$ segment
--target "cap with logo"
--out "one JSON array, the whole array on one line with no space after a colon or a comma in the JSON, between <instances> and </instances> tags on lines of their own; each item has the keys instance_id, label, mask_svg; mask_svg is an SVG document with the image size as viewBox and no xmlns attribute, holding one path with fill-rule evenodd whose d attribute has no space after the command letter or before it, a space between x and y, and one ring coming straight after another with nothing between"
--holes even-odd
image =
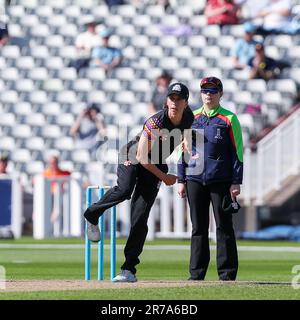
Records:
<instances>
[{"instance_id":1,"label":"cap with logo","mask_svg":"<svg viewBox=\"0 0 300 320\"><path fill-rule=\"evenodd\" d=\"M229 213L233 214L238 212L241 207L239 203L236 201L232 201L231 197L227 195L226 194L223 198L222 203L222 209L225 213Z\"/></svg>"},{"instance_id":2,"label":"cap with logo","mask_svg":"<svg viewBox=\"0 0 300 320\"><path fill-rule=\"evenodd\" d=\"M218 88L220 90L218 91L223 91L223 85L220 79L219 79L215 77L206 77L202 79L200 83L200 87L201 89L204 85L208 84L212 84Z\"/></svg>"},{"instance_id":3,"label":"cap with logo","mask_svg":"<svg viewBox=\"0 0 300 320\"><path fill-rule=\"evenodd\" d=\"M168 87L168 91L167 96L169 96L173 94L175 94L181 97L182 99L187 100L188 100L189 96L189 90L184 84L180 83L173 83Z\"/></svg>"}]
</instances>

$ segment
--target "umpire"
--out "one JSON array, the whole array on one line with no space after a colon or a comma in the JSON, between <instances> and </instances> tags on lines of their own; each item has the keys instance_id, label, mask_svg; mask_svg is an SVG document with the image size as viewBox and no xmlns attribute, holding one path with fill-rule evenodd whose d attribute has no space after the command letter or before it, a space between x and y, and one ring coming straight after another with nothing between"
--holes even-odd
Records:
<instances>
[{"instance_id":1,"label":"umpire","mask_svg":"<svg viewBox=\"0 0 300 320\"><path fill-rule=\"evenodd\" d=\"M236 198L240 193L240 187L242 183L243 169L243 145L241 128L236 115L220 105L220 100L223 94L223 84L217 77L208 77L201 80L200 86L201 90L202 107L194 111L195 120L192 126L193 132L201 128L204 136L204 142L201 147L193 138L192 148L187 147L190 156L188 160L182 159L178 165L178 192L181 197L187 196L190 208L192 227L190 267L190 280L204 280L210 260L209 239L209 211L210 201L212 203L216 224L217 246L217 269L220 280L235 280L238 268L238 258L235 235L232 222L232 213L237 212L239 208ZM202 173L192 174L187 170L195 165L195 158L204 160Z\"/></svg>"}]
</instances>

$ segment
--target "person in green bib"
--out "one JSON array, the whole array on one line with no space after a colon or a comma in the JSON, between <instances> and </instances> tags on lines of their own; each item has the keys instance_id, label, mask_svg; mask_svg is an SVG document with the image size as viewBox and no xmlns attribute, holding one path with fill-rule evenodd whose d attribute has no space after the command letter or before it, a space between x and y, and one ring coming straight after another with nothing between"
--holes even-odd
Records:
<instances>
[{"instance_id":1,"label":"person in green bib","mask_svg":"<svg viewBox=\"0 0 300 320\"><path fill-rule=\"evenodd\" d=\"M232 220L232 214L238 211L240 207L237 201L237 197L240 193L240 187L243 177L243 143L241 126L236 115L220 105L220 100L223 94L223 86L221 80L215 77L206 77L201 80L200 85L203 106L194 111L194 121L192 127L193 133L191 147L187 143L184 148L178 166L178 192L181 197L188 197L192 226L190 266L190 280L204 280L210 260L209 237L209 207L212 202L216 226L217 254L217 268L219 280L236 280L238 268L238 256L235 235ZM201 143L197 143L196 135L202 136Z\"/></svg>"}]
</instances>

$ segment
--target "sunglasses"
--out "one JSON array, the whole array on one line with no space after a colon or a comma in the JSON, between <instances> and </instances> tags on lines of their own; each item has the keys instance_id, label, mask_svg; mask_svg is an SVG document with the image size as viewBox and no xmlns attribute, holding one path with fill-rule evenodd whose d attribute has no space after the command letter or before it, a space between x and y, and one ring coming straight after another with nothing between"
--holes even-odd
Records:
<instances>
[{"instance_id":1,"label":"sunglasses","mask_svg":"<svg viewBox=\"0 0 300 320\"><path fill-rule=\"evenodd\" d=\"M219 92L219 89L217 88L203 88L202 90L201 88L201 93L205 94L209 93L211 94L215 94Z\"/></svg>"}]
</instances>

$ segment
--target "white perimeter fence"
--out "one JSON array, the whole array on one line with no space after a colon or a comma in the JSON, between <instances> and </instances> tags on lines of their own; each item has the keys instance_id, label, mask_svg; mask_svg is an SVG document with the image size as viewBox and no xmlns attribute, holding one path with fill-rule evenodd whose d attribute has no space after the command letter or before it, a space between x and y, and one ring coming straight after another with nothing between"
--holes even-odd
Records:
<instances>
[{"instance_id":1,"label":"white perimeter fence","mask_svg":"<svg viewBox=\"0 0 300 320\"><path fill-rule=\"evenodd\" d=\"M85 209L85 188L81 179L78 175L67 177L51 179L39 175L35 177L34 194L33 223L33 234L34 238L39 239L50 237L78 237L83 235L84 225L83 213ZM161 238L186 238L190 237L191 231L191 225L187 201L178 197L176 185L172 187L161 185L159 193L150 213L148 223L148 239ZM122 203L117 206L117 226L118 236L128 236L130 228L130 200ZM215 229L213 220L210 229L212 238L214 238ZM94 190L93 198L93 202L97 201L98 197L98 190ZM105 213L106 226L108 225L110 216L109 214Z\"/></svg>"}]
</instances>

